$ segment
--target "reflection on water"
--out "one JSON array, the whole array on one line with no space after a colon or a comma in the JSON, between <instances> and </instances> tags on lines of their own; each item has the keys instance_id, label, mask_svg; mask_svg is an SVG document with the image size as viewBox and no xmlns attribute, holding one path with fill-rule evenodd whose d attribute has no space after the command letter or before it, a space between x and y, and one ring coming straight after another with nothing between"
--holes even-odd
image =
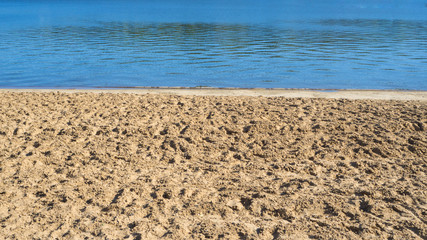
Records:
<instances>
[{"instance_id":1,"label":"reflection on water","mask_svg":"<svg viewBox=\"0 0 427 240\"><path fill-rule=\"evenodd\" d=\"M321 19L290 19L268 23L208 23L116 21L92 21L88 24L52 24L36 26L26 26L0 31L0 81L0 87L108 87L131 86L186 86L318 88L405 89L427 89L427 21L406 20L350 19Z\"/></svg>"}]
</instances>

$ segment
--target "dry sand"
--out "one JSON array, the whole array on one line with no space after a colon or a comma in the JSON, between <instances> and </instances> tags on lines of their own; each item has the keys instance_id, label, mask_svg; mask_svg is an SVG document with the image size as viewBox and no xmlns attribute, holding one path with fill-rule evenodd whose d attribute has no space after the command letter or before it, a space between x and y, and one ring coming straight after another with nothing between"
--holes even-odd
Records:
<instances>
[{"instance_id":1,"label":"dry sand","mask_svg":"<svg viewBox=\"0 0 427 240\"><path fill-rule=\"evenodd\" d=\"M185 239L189 238L240 239L427 239L427 101L365 100L231 96L185 96L158 94L144 94L13 92L1 91L0 97L0 237L22 239L91 239L95 238L110 239Z\"/></svg>"}]
</instances>

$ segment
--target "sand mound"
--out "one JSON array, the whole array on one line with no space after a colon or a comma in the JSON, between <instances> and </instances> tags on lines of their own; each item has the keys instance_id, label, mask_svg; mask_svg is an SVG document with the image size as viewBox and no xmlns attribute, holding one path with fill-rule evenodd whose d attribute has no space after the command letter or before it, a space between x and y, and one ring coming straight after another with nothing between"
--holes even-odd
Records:
<instances>
[{"instance_id":1,"label":"sand mound","mask_svg":"<svg viewBox=\"0 0 427 240\"><path fill-rule=\"evenodd\" d=\"M348 100L247 97L219 97L75 93L1 93L0 114L0 237L21 239L36 238L92 239L97 237L112 239L194 238L257 239L303 239L310 238L333 239L427 239L427 103L418 101Z\"/></svg>"}]
</instances>

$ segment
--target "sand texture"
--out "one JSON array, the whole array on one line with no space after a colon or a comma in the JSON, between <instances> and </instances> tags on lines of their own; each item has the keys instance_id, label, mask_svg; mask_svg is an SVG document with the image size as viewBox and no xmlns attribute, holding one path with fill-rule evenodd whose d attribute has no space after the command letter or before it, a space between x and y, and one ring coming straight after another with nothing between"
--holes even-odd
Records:
<instances>
[{"instance_id":1,"label":"sand texture","mask_svg":"<svg viewBox=\"0 0 427 240\"><path fill-rule=\"evenodd\" d=\"M385 239L427 239L427 101L314 99L271 97L193 96L117 94L103 93L32 93L2 92L0 98L0 238L23 239L159 239Z\"/></svg>"}]
</instances>

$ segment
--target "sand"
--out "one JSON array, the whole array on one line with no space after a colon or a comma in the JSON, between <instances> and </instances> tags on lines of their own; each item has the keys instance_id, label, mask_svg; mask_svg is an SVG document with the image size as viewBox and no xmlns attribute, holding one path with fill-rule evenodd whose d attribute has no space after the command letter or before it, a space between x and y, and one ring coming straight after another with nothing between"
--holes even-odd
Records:
<instances>
[{"instance_id":1,"label":"sand","mask_svg":"<svg viewBox=\"0 0 427 240\"><path fill-rule=\"evenodd\" d=\"M237 96L208 96L153 94L42 92L21 92L3 90L0 95L0 238L33 239L159 239L367 239L427 239L427 102L423 100L370 100Z\"/></svg>"},{"instance_id":2,"label":"sand","mask_svg":"<svg viewBox=\"0 0 427 240\"><path fill-rule=\"evenodd\" d=\"M317 98L340 99L366 99L389 100L412 100L427 101L427 91L414 91L404 90L400 91L392 90L334 90L329 89L325 90L283 89L275 88L271 89L259 88L246 89L238 88L213 88L203 87L199 88L171 87L157 87L137 88L105 89L27 89L0 89L0 93L6 93L11 91L16 92L27 92L46 93L50 92L73 93L116 93L139 94L163 94L187 96L253 96L276 97L301 98Z\"/></svg>"}]
</instances>

